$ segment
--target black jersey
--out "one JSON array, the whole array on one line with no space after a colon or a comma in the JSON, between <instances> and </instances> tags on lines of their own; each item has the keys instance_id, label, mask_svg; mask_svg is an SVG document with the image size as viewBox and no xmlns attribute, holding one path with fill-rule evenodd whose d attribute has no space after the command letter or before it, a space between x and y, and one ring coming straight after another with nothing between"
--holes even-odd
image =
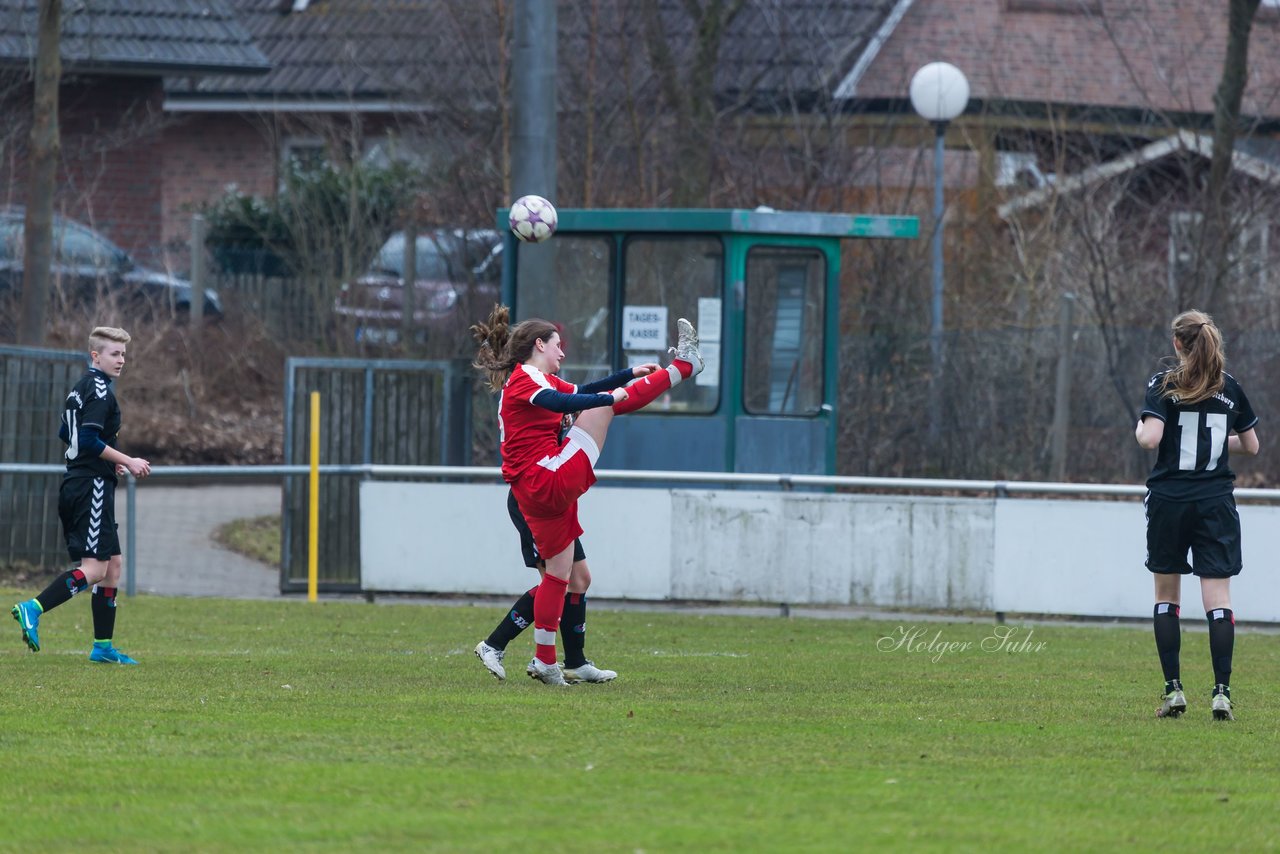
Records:
<instances>
[{"instance_id":1,"label":"black jersey","mask_svg":"<svg viewBox=\"0 0 1280 854\"><path fill-rule=\"evenodd\" d=\"M83 428L96 429L102 442L111 447L115 446L121 423L121 411L111 387L111 378L97 368L90 368L67 395L59 434L68 445L64 455L67 462L67 477L98 477L115 479L115 465L102 457L100 447L88 448L81 446L84 440Z\"/></svg>"},{"instance_id":2,"label":"black jersey","mask_svg":"<svg viewBox=\"0 0 1280 854\"><path fill-rule=\"evenodd\" d=\"M1210 397L1195 404L1181 404L1175 397L1162 395L1161 387L1166 371L1153 376L1148 383L1142 415L1156 417L1165 423L1164 433L1158 448L1157 460L1147 481L1147 487L1152 493L1168 499L1187 501L1226 495L1232 492L1234 476L1228 465L1228 438L1232 432L1244 432L1254 427L1258 420L1242 388L1232 376L1224 372L1222 389Z\"/></svg>"}]
</instances>

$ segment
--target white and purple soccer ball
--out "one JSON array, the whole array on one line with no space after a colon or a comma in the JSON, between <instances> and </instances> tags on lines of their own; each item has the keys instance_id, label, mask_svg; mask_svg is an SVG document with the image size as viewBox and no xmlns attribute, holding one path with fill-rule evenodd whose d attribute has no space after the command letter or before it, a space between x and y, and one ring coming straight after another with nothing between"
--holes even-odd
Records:
<instances>
[{"instance_id":1,"label":"white and purple soccer ball","mask_svg":"<svg viewBox=\"0 0 1280 854\"><path fill-rule=\"evenodd\" d=\"M520 241L536 243L544 241L554 234L558 220L556 209L547 199L537 195L525 195L514 202L509 209L509 227Z\"/></svg>"}]
</instances>

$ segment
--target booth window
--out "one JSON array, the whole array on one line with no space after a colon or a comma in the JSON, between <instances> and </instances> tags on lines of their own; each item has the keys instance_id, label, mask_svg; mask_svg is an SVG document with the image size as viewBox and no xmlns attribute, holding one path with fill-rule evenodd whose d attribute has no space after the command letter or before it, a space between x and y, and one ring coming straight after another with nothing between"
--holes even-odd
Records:
<instances>
[{"instance_id":1,"label":"booth window","mask_svg":"<svg viewBox=\"0 0 1280 854\"><path fill-rule=\"evenodd\" d=\"M569 382L580 383L600 378L613 372L611 353L610 272L612 265L612 242L607 236L562 234L543 244L519 244L521 277L516 313L518 320L537 316L559 324L566 358L558 375ZM534 253L538 253L537 262L550 268L547 275L535 275L535 265L529 262Z\"/></svg>"},{"instance_id":2,"label":"booth window","mask_svg":"<svg viewBox=\"0 0 1280 854\"><path fill-rule=\"evenodd\" d=\"M685 317L701 329L715 334L702 336L702 349L707 369L691 381L685 381L640 412L645 413L708 413L718 408L720 391L719 328L722 315L721 294L725 251L720 239L701 235L686 237L637 237L626 240L624 254L624 287L622 311L623 366L652 362L668 365L667 347L675 344L677 318Z\"/></svg>"},{"instance_id":3,"label":"booth window","mask_svg":"<svg viewBox=\"0 0 1280 854\"><path fill-rule=\"evenodd\" d=\"M824 349L826 260L824 254L816 249L765 246L754 248L748 253L746 267L744 405L749 413L773 415L815 415L823 403L823 359Z\"/></svg>"}]
</instances>

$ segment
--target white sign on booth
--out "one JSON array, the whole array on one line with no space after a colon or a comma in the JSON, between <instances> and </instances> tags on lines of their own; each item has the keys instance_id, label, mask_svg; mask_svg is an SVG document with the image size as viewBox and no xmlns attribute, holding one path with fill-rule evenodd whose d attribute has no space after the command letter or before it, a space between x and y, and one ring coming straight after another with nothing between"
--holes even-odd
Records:
<instances>
[{"instance_id":1,"label":"white sign on booth","mask_svg":"<svg viewBox=\"0 0 1280 854\"><path fill-rule=\"evenodd\" d=\"M664 352L667 348L668 333L667 328L668 310L666 306L642 306L628 305L623 307L622 314L623 323L622 334L622 345L624 350L635 350Z\"/></svg>"}]
</instances>

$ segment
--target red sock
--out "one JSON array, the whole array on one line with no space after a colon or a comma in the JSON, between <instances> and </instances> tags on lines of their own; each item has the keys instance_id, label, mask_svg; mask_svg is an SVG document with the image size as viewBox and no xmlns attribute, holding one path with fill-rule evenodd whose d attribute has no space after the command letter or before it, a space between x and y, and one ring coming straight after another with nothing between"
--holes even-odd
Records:
<instances>
[{"instance_id":1,"label":"red sock","mask_svg":"<svg viewBox=\"0 0 1280 854\"><path fill-rule=\"evenodd\" d=\"M536 652L537 659L547 665L554 665L557 661L556 646L556 634L563 611L568 580L558 578L546 572L536 591L534 601L534 621Z\"/></svg>"},{"instance_id":2,"label":"red sock","mask_svg":"<svg viewBox=\"0 0 1280 854\"><path fill-rule=\"evenodd\" d=\"M669 368L674 367L681 380L689 378L693 372L693 365L682 360L674 360L669 367L639 379L626 387L628 398L612 407L615 414L620 415L635 411L642 408L667 391L679 381L674 382Z\"/></svg>"}]
</instances>

